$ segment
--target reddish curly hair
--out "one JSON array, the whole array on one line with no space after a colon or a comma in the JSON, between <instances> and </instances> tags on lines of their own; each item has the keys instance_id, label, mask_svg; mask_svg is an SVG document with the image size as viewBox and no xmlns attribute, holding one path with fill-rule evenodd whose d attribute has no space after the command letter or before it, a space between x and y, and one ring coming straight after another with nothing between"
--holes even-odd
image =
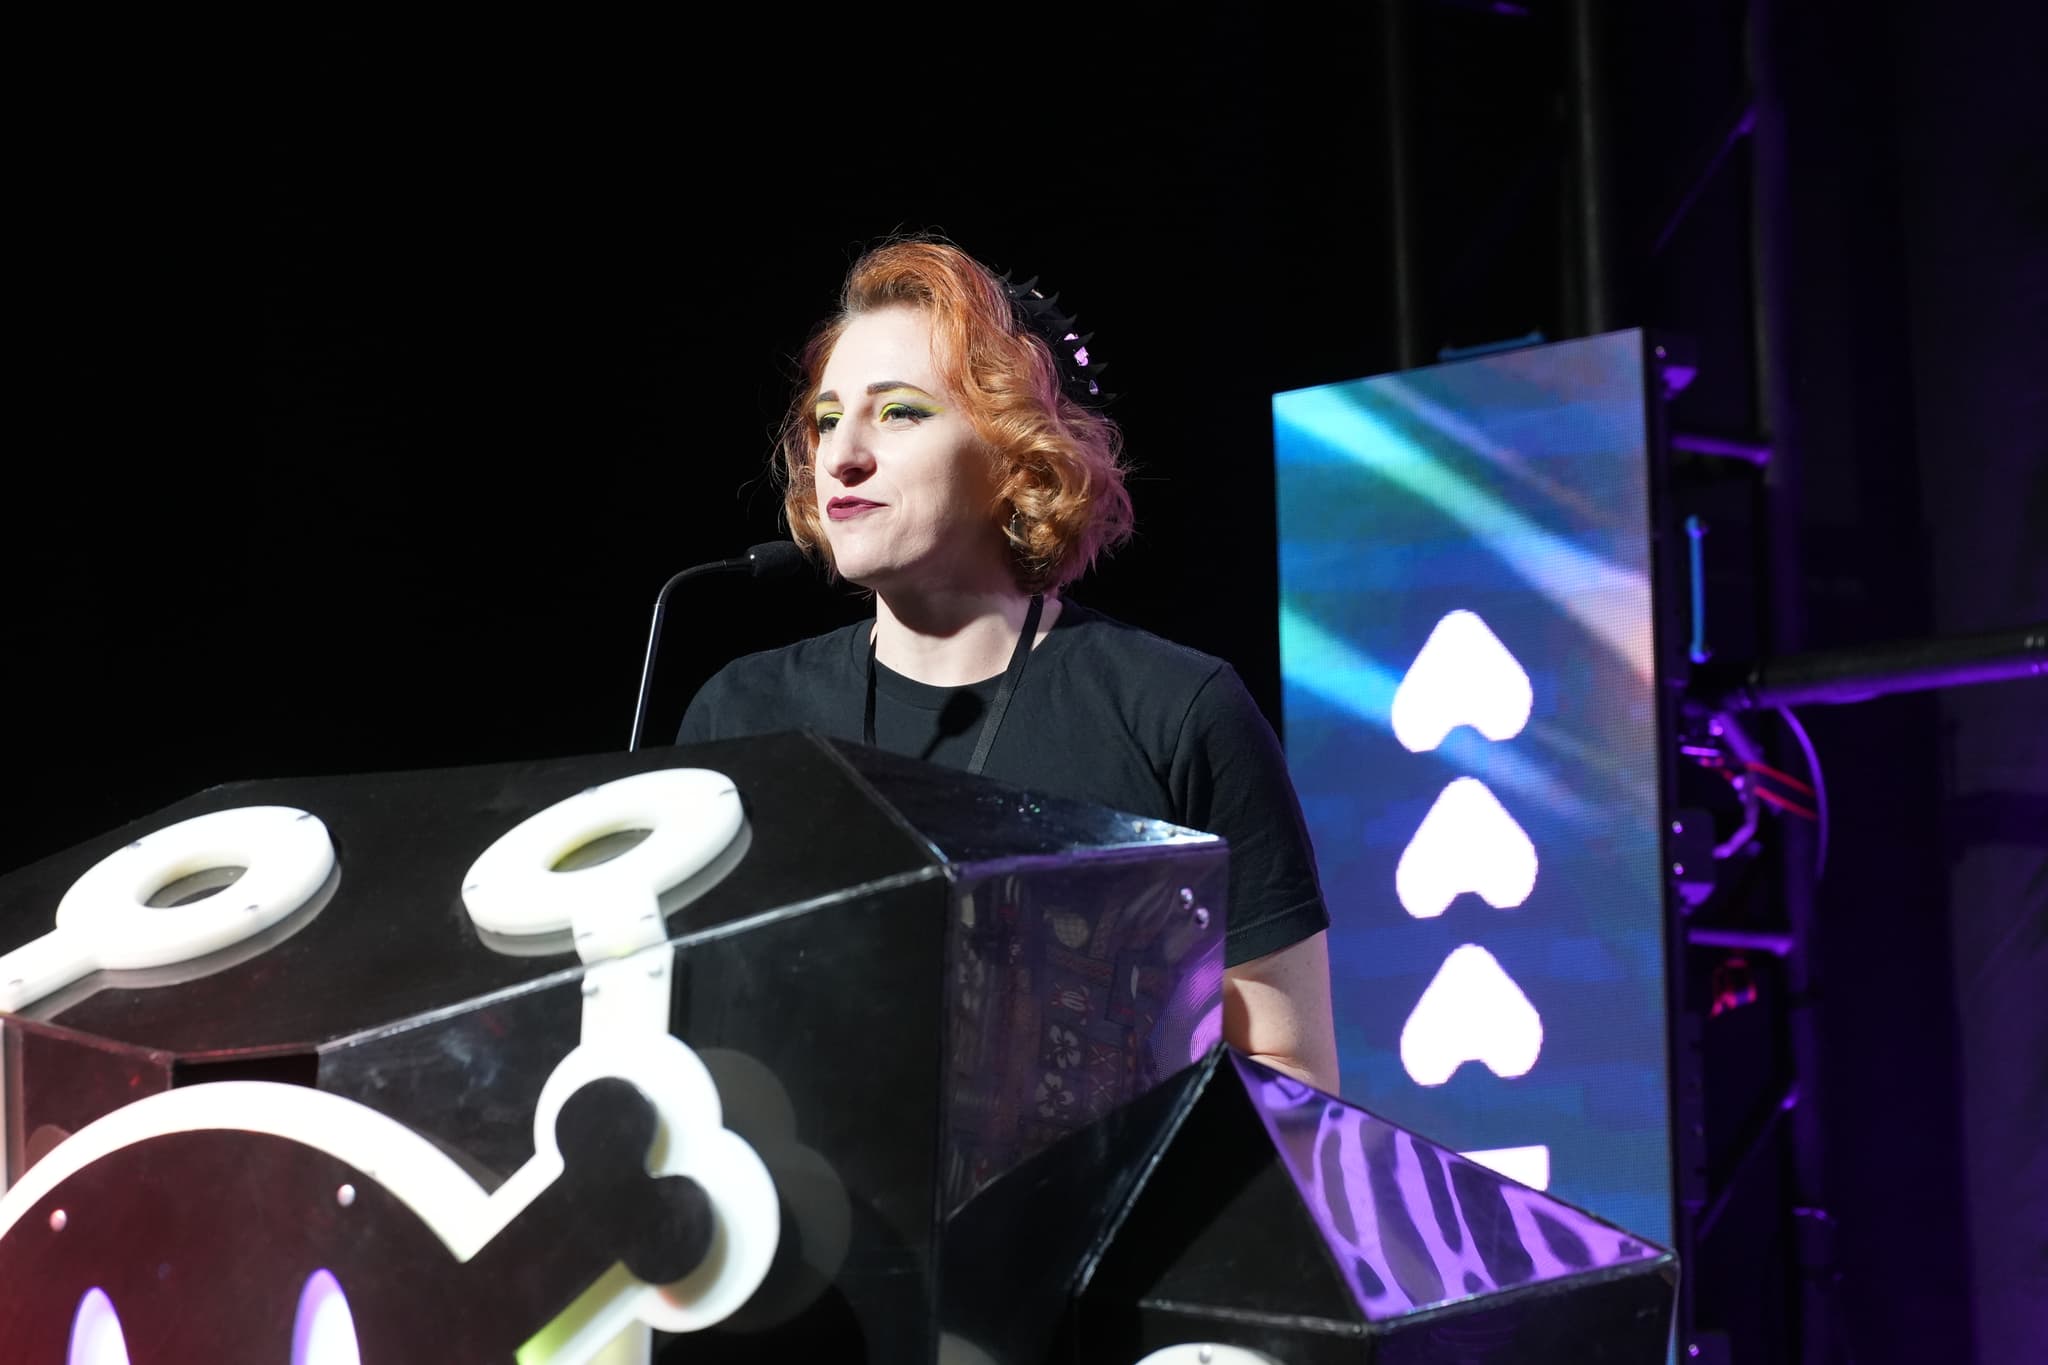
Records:
<instances>
[{"instance_id":1,"label":"reddish curly hair","mask_svg":"<svg viewBox=\"0 0 2048 1365\"><path fill-rule=\"evenodd\" d=\"M778 463L792 539L805 550L832 562L815 497L814 464L819 439L814 412L825 364L850 321L863 314L901 305L920 309L930 317L939 376L958 398L991 460L999 493L998 504L1015 512L1001 528L1010 546L1013 573L1020 590L1033 593L1059 589L1075 580L1103 555L1129 538L1133 520L1119 430L1113 421L1063 393L1054 356L1046 343L1017 322L1005 286L990 270L948 242L922 237L895 240L870 250L854 264L844 282L837 314L822 324L799 355L800 389L780 430Z\"/></svg>"}]
</instances>

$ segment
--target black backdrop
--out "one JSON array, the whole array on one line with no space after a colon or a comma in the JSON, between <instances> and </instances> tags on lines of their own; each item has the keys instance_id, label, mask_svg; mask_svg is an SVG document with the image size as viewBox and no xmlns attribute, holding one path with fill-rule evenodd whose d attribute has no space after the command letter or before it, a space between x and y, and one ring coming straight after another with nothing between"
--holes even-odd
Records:
<instances>
[{"instance_id":1,"label":"black backdrop","mask_svg":"<svg viewBox=\"0 0 2048 1365\"><path fill-rule=\"evenodd\" d=\"M624 71L624 45L596 61L552 60L539 33L469 61L456 41L426 57L401 41L371 60L244 83L209 63L175 81L141 55L79 83L47 123L26 197L30 440L18 447L9 539L16 692L30 782L45 791L8 822L0 862L12 866L212 781L277 774L431 765L624 746L651 596L672 570L778 534L775 490L761 475L794 354L859 246L899 229L939 229L996 266L1038 274L1084 316L1123 390L1142 536L1088 591L1097 605L1237 660L1269 709L1277 703L1267 391L1385 367L1382 249L1341 83L1277 84L1264 30L1139 24L1034 56L940 29L808 35L783 70L767 29L728 18L722 38L675 39L680 72ZM651 729L671 732L689 691L720 660L846 619L862 604L823 589L704 582L676 599Z\"/></svg>"},{"instance_id":2,"label":"black backdrop","mask_svg":"<svg viewBox=\"0 0 2048 1365\"><path fill-rule=\"evenodd\" d=\"M1269 392L1394 368L1384 143L1370 12L1330 24L1153 6L1023 28L908 13L814 28L790 15L724 15L678 35L301 34L250 60L229 59L189 32L72 53L32 143L21 211L27 413L7 542L27 775L46 791L0 833L0 864L14 865L215 780L601 750L625 743L651 596L672 570L780 534L765 460L796 352L859 247L899 230L940 230L996 267L1039 276L1082 316L1121 391L1139 515L1139 538L1081 591L1096 606L1232 660L1278 722ZM1558 332L1557 23L1422 6L1414 37L1425 222L1452 225L1430 282L1431 346ZM671 732L689 692L722 659L848 619L863 607L844 593L707 582L676 600L650 732Z\"/></svg>"}]
</instances>

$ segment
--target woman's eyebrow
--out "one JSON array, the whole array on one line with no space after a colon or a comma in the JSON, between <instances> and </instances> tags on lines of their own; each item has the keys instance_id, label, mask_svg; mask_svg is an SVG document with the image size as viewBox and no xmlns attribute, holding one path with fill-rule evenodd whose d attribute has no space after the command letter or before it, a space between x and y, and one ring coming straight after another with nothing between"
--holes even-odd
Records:
<instances>
[{"instance_id":1,"label":"woman's eyebrow","mask_svg":"<svg viewBox=\"0 0 2048 1365\"><path fill-rule=\"evenodd\" d=\"M865 392L870 396L893 390L907 390L930 397L929 392L916 385L906 381L884 380L867 385ZM828 390L820 393L814 401L815 404L836 403L840 401L836 392Z\"/></svg>"}]
</instances>

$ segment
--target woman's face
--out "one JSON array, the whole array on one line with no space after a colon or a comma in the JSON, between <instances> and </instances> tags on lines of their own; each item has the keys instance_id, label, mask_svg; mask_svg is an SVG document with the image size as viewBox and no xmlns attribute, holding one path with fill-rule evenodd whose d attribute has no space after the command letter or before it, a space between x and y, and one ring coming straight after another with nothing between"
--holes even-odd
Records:
<instances>
[{"instance_id":1,"label":"woman's face","mask_svg":"<svg viewBox=\"0 0 2048 1365\"><path fill-rule=\"evenodd\" d=\"M820 435L815 460L815 497L836 568L845 579L876 591L982 590L1009 584L1006 544L1000 530L992 463L959 402L941 382L927 313L911 307L894 307L860 315L847 326L826 362L813 415Z\"/></svg>"}]
</instances>

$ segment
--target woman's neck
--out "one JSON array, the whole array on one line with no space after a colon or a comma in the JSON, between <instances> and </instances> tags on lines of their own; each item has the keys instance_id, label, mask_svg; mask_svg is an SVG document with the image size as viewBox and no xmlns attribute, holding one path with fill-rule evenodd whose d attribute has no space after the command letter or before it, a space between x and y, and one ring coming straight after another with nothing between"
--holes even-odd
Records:
<instances>
[{"instance_id":1,"label":"woman's neck","mask_svg":"<svg viewBox=\"0 0 2048 1365\"><path fill-rule=\"evenodd\" d=\"M877 660L889 669L924 684L945 687L965 686L1001 674L1009 664L1029 609L1030 596L1013 588L985 592L955 591L911 595L878 593L874 641ZM1057 595L1047 594L1034 646L1043 640L1058 616L1060 605Z\"/></svg>"}]
</instances>

